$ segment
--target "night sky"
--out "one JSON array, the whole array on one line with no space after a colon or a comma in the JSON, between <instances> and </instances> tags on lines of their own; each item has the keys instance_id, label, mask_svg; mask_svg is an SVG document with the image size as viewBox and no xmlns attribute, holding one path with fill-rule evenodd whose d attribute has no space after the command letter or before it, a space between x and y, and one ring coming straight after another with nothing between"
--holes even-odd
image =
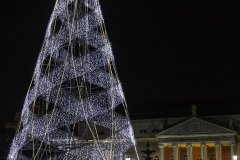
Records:
<instances>
[{"instance_id":1,"label":"night sky","mask_svg":"<svg viewBox=\"0 0 240 160\"><path fill-rule=\"evenodd\" d=\"M151 0L100 0L109 37L112 44L120 79L123 86L129 107L129 110L132 117L157 117L186 116L190 115L190 107L193 103L198 104L199 115L234 114L240 114L240 78L239 74L240 68L240 5L234 0L189 1ZM1 41L0 45L1 49L1 75L0 120L13 120L15 112L21 111L24 100L41 46L48 22L49 18L54 6L55 0L22 1L9 1L1 1L1 21L0 25L1 37Z\"/></svg>"}]
</instances>

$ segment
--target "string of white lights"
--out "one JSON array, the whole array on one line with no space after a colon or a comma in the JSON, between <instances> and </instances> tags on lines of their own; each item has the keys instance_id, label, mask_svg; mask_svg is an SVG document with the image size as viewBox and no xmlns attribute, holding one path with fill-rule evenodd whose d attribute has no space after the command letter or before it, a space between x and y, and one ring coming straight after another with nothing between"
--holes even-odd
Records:
<instances>
[{"instance_id":1,"label":"string of white lights","mask_svg":"<svg viewBox=\"0 0 240 160\"><path fill-rule=\"evenodd\" d=\"M48 160L46 159L63 160L83 159L90 160L119 160L123 159L125 154L128 149L136 145L133 132L126 109L126 105L123 91L114 66L114 57L112 52L111 45L105 33L102 14L98 0L57 0L56 4L49 23L42 49L39 55L34 72L33 78L33 82L26 96L22 112L21 121L22 127L16 135L12 143L8 157L8 160ZM123 115L116 111L121 106L125 114ZM98 135L99 130L106 133L105 135ZM136 158L139 159L136 152Z\"/></svg>"}]
</instances>

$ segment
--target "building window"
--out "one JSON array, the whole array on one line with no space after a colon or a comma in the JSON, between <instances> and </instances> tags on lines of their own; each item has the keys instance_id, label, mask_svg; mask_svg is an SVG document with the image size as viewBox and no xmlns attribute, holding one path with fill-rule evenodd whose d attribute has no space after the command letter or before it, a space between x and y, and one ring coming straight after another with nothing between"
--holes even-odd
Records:
<instances>
[{"instance_id":1,"label":"building window","mask_svg":"<svg viewBox=\"0 0 240 160\"><path fill-rule=\"evenodd\" d=\"M158 129L154 129L153 128L152 133L156 133L155 134L160 132L160 130Z\"/></svg>"},{"instance_id":2,"label":"building window","mask_svg":"<svg viewBox=\"0 0 240 160\"><path fill-rule=\"evenodd\" d=\"M230 154L231 155L230 153L231 151L230 150L230 146L224 146L222 147L223 155L223 159L226 160L231 160L230 156L231 158Z\"/></svg>"},{"instance_id":3,"label":"building window","mask_svg":"<svg viewBox=\"0 0 240 160\"><path fill-rule=\"evenodd\" d=\"M223 153L230 153L230 147L223 147Z\"/></svg>"},{"instance_id":4,"label":"building window","mask_svg":"<svg viewBox=\"0 0 240 160\"><path fill-rule=\"evenodd\" d=\"M142 134L146 134L147 132L147 130L145 129L141 129L140 132Z\"/></svg>"}]
</instances>

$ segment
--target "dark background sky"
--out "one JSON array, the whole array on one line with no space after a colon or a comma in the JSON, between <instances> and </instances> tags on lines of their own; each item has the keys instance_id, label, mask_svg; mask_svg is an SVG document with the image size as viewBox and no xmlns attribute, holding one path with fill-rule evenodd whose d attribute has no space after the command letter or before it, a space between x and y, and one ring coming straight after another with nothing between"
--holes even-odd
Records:
<instances>
[{"instance_id":1,"label":"dark background sky","mask_svg":"<svg viewBox=\"0 0 240 160\"><path fill-rule=\"evenodd\" d=\"M100 0L109 36L112 43L120 78L122 82L132 117L143 116L153 117L170 116L186 116L190 114L190 107L192 103L197 103L200 115L209 114L236 114L240 113L240 78L239 74L240 66L240 14L239 5L236 0L187 1L161 0ZM33 71L46 29L50 15L54 6L55 0L43 0L39 1L5 1L1 2L0 19L1 43L1 65L0 63L1 75L0 120L12 120L15 112L21 110L25 95L32 76Z\"/></svg>"}]
</instances>

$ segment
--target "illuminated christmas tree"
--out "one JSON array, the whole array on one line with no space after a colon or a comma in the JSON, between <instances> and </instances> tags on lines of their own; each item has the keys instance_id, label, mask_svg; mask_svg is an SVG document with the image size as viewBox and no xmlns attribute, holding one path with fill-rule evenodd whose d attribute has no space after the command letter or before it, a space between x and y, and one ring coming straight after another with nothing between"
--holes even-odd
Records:
<instances>
[{"instance_id":1,"label":"illuminated christmas tree","mask_svg":"<svg viewBox=\"0 0 240 160\"><path fill-rule=\"evenodd\" d=\"M53 13L51 17L44 41L36 66L31 84L27 93L23 107L19 129L14 139L8 156L8 160L28 160L32 159L37 160L119 160L124 159L126 151L132 147L135 149L135 141L132 128L130 123L125 100L121 85L116 71L111 46L107 36L100 7L98 0L57 0ZM138 159L137 152L135 158Z\"/></svg>"}]
</instances>

